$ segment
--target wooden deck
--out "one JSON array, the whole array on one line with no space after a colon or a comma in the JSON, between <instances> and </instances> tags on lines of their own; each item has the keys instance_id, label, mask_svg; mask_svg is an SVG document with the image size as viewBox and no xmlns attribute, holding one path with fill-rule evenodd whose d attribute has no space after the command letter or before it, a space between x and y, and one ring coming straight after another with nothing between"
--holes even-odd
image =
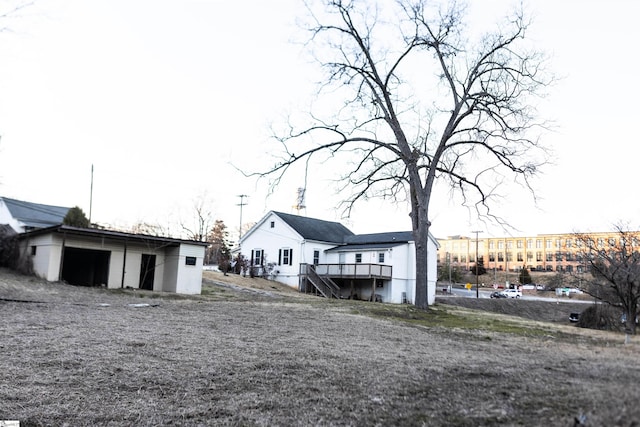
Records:
<instances>
[{"instance_id":1,"label":"wooden deck","mask_svg":"<svg viewBox=\"0 0 640 427\"><path fill-rule=\"evenodd\" d=\"M334 279L338 278L342 279L346 278L355 279L379 279L390 280L392 277L392 266L388 265L376 264L354 263L356 264L321 264L315 265L315 271L318 275L328 277ZM303 276L307 274L307 266L310 264L300 264L300 275Z\"/></svg>"}]
</instances>

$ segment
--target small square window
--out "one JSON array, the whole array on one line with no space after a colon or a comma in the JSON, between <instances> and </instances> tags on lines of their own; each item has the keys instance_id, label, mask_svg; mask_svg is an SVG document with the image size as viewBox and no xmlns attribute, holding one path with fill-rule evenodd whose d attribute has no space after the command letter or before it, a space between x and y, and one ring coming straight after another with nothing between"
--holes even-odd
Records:
<instances>
[{"instance_id":1,"label":"small square window","mask_svg":"<svg viewBox=\"0 0 640 427\"><path fill-rule=\"evenodd\" d=\"M196 264L196 257L187 256L185 260L185 264L188 265L195 266Z\"/></svg>"},{"instance_id":2,"label":"small square window","mask_svg":"<svg viewBox=\"0 0 640 427\"><path fill-rule=\"evenodd\" d=\"M362 254L360 253L356 253L355 256L355 262L357 263L361 263L362 261Z\"/></svg>"}]
</instances>

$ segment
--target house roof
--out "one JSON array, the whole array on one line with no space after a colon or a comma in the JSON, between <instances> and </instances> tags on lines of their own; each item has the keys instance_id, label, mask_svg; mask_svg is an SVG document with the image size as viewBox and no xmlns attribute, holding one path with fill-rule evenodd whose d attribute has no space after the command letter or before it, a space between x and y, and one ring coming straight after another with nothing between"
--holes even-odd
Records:
<instances>
[{"instance_id":1,"label":"house roof","mask_svg":"<svg viewBox=\"0 0 640 427\"><path fill-rule=\"evenodd\" d=\"M345 241L345 239L355 235L341 223L322 220L274 211L273 213L279 217L292 228L302 237L307 240L312 240L324 242L341 243Z\"/></svg>"},{"instance_id":2,"label":"house roof","mask_svg":"<svg viewBox=\"0 0 640 427\"><path fill-rule=\"evenodd\" d=\"M62 223L70 208L66 207L48 205L22 201L5 197L1 197L12 217L21 222L28 228L38 228L47 227Z\"/></svg>"},{"instance_id":3,"label":"house roof","mask_svg":"<svg viewBox=\"0 0 640 427\"><path fill-rule=\"evenodd\" d=\"M344 243L349 244L364 244L387 243L406 243L414 240L413 235L411 231L404 231L400 232L390 232L366 234L354 235L349 237L344 240Z\"/></svg>"},{"instance_id":4,"label":"house roof","mask_svg":"<svg viewBox=\"0 0 640 427\"><path fill-rule=\"evenodd\" d=\"M203 246L208 246L209 242L204 242L189 240L185 240L166 237L129 233L102 229L74 227L65 225L57 225L51 227L39 229L20 234L20 238L25 239L34 236L51 233L58 233L83 236L88 237L95 237L106 238L114 240L125 241L152 242L165 245L172 245L176 246L180 244L189 244Z\"/></svg>"},{"instance_id":5,"label":"house roof","mask_svg":"<svg viewBox=\"0 0 640 427\"><path fill-rule=\"evenodd\" d=\"M349 236L345 239L343 244L327 250L327 252L335 252L374 249L385 249L405 244L413 240L413 233L409 231L407 232L391 232L367 234Z\"/></svg>"}]
</instances>

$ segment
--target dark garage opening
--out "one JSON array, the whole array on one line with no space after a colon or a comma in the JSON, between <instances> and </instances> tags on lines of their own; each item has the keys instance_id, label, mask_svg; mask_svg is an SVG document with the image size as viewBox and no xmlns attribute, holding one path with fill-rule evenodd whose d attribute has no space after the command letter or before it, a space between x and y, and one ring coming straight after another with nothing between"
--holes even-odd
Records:
<instances>
[{"instance_id":1,"label":"dark garage opening","mask_svg":"<svg viewBox=\"0 0 640 427\"><path fill-rule=\"evenodd\" d=\"M139 285L140 289L149 290L153 290L153 287L155 272L156 255L146 254L142 254L141 260L140 283Z\"/></svg>"},{"instance_id":2,"label":"dark garage opening","mask_svg":"<svg viewBox=\"0 0 640 427\"><path fill-rule=\"evenodd\" d=\"M62 280L72 285L89 286L99 286L108 284L108 277L110 257L110 251L106 251L76 248L70 247L65 247L63 257Z\"/></svg>"}]
</instances>

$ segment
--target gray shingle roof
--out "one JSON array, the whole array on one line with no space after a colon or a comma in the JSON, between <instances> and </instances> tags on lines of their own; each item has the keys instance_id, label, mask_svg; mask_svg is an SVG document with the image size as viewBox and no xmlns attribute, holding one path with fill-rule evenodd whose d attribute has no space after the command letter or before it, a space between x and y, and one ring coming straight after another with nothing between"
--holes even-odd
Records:
<instances>
[{"instance_id":1,"label":"gray shingle roof","mask_svg":"<svg viewBox=\"0 0 640 427\"><path fill-rule=\"evenodd\" d=\"M391 232L367 234L355 235L346 237L343 244L327 251L327 252L346 251L373 249L385 249L404 244L413 240L413 234L410 232Z\"/></svg>"},{"instance_id":2,"label":"gray shingle roof","mask_svg":"<svg viewBox=\"0 0 640 427\"><path fill-rule=\"evenodd\" d=\"M413 235L411 231L404 231L402 232L390 232L367 234L354 235L346 238L344 243L349 244L366 244L389 243L406 243L413 240Z\"/></svg>"},{"instance_id":3,"label":"gray shingle roof","mask_svg":"<svg viewBox=\"0 0 640 427\"><path fill-rule=\"evenodd\" d=\"M273 212L278 216L306 240L312 240L324 242L339 243L345 242L345 238L355 235L343 225L337 222L327 221L279 212Z\"/></svg>"},{"instance_id":4,"label":"gray shingle roof","mask_svg":"<svg viewBox=\"0 0 640 427\"><path fill-rule=\"evenodd\" d=\"M2 199L13 217L25 224L26 228L39 228L48 227L54 225L61 224L70 208L64 207L40 204L2 197Z\"/></svg>"}]
</instances>

